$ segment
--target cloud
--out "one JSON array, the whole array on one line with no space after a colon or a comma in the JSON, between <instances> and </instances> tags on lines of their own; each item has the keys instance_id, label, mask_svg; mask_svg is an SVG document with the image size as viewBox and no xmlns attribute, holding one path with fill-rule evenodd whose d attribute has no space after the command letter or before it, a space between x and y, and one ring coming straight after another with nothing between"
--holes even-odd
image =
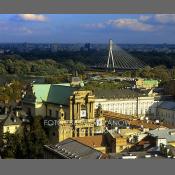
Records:
<instances>
[{"instance_id":1,"label":"cloud","mask_svg":"<svg viewBox=\"0 0 175 175\"><path fill-rule=\"evenodd\" d=\"M113 19L99 23L85 24L81 25L84 27L90 29L100 29L105 28L109 26L114 26L115 28L126 29L133 31L145 31L149 32L157 30L158 26L144 22L148 20L153 17L152 16L142 15L140 17L136 18L125 18Z\"/></svg>"},{"instance_id":2,"label":"cloud","mask_svg":"<svg viewBox=\"0 0 175 175\"><path fill-rule=\"evenodd\" d=\"M123 18L120 19L112 20L107 21L108 26L109 25L112 25L118 28L125 28L129 29L133 31L154 31L155 29L153 25L141 22L137 19Z\"/></svg>"},{"instance_id":3,"label":"cloud","mask_svg":"<svg viewBox=\"0 0 175 175\"><path fill-rule=\"evenodd\" d=\"M19 14L18 17L21 17L19 18L25 21L32 21L45 22L47 20L46 16L39 14Z\"/></svg>"},{"instance_id":4,"label":"cloud","mask_svg":"<svg viewBox=\"0 0 175 175\"><path fill-rule=\"evenodd\" d=\"M23 34L21 35L26 34L32 34L33 32L31 29L25 26L21 26L13 24L10 23L10 24L6 22L1 22L0 20L0 31L4 33L5 32L6 34L6 32L18 34Z\"/></svg>"},{"instance_id":5,"label":"cloud","mask_svg":"<svg viewBox=\"0 0 175 175\"><path fill-rule=\"evenodd\" d=\"M105 24L101 23L96 23L98 24L92 23L94 24L87 24L81 25L84 27L90 29L98 29L105 28Z\"/></svg>"},{"instance_id":6,"label":"cloud","mask_svg":"<svg viewBox=\"0 0 175 175\"><path fill-rule=\"evenodd\" d=\"M175 14L157 14L154 16L157 21L163 24L170 23L175 23Z\"/></svg>"},{"instance_id":7,"label":"cloud","mask_svg":"<svg viewBox=\"0 0 175 175\"><path fill-rule=\"evenodd\" d=\"M18 28L17 30L23 32L25 34L32 34L33 33L32 30L26 27L20 27L22 28Z\"/></svg>"},{"instance_id":8,"label":"cloud","mask_svg":"<svg viewBox=\"0 0 175 175\"><path fill-rule=\"evenodd\" d=\"M152 16L141 15L139 18L140 21L146 21L150 19L151 17Z\"/></svg>"}]
</instances>

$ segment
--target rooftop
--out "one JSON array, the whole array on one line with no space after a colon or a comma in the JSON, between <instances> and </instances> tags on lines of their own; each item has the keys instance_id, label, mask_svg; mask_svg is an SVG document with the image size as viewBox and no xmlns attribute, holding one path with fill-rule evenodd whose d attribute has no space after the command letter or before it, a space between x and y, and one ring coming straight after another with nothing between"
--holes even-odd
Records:
<instances>
[{"instance_id":1,"label":"rooftop","mask_svg":"<svg viewBox=\"0 0 175 175\"><path fill-rule=\"evenodd\" d=\"M17 125L21 125L22 121L19 117L15 117L15 116L10 115L5 119L4 124L4 126Z\"/></svg>"},{"instance_id":2,"label":"rooftop","mask_svg":"<svg viewBox=\"0 0 175 175\"><path fill-rule=\"evenodd\" d=\"M135 129L119 129L118 131L114 129L110 130L109 131L109 132L113 138L122 137L127 137L131 135L133 135L141 132L139 131L141 130Z\"/></svg>"},{"instance_id":3,"label":"rooftop","mask_svg":"<svg viewBox=\"0 0 175 175\"><path fill-rule=\"evenodd\" d=\"M71 85L67 83L65 84L33 84L33 85L32 89L34 94L36 98L36 102L43 102L41 101L52 103L63 105L67 105L69 102L69 98L77 88L69 86Z\"/></svg>"},{"instance_id":4,"label":"rooftop","mask_svg":"<svg viewBox=\"0 0 175 175\"><path fill-rule=\"evenodd\" d=\"M93 148L97 147L101 147L105 145L104 144L103 135L97 135L96 136L92 136L80 137L71 138L73 139L84 144Z\"/></svg>"},{"instance_id":5,"label":"rooftop","mask_svg":"<svg viewBox=\"0 0 175 175\"><path fill-rule=\"evenodd\" d=\"M162 129L158 129L152 130L148 132L151 136L160 138L164 138L168 141L166 142L174 142L175 140L175 129L170 129L164 128L166 129L160 128Z\"/></svg>"},{"instance_id":6,"label":"rooftop","mask_svg":"<svg viewBox=\"0 0 175 175\"><path fill-rule=\"evenodd\" d=\"M63 141L62 141L55 145L46 145L44 146L47 150L52 152L59 156L61 156L68 159L100 159L102 158L104 154L99 151L95 150L95 149L84 144L74 139L70 138L67 139Z\"/></svg>"},{"instance_id":7,"label":"rooftop","mask_svg":"<svg viewBox=\"0 0 175 175\"><path fill-rule=\"evenodd\" d=\"M133 116L122 114L117 113L109 111L104 111L103 114L107 121L108 120L112 120L123 121L127 121L130 126L134 127L139 128L143 127L144 128L154 129L162 127L164 128L167 127L161 124L159 125L156 124L152 121L148 121L148 122L144 120L134 119ZM167 126L170 127L172 126Z\"/></svg>"},{"instance_id":8,"label":"rooftop","mask_svg":"<svg viewBox=\"0 0 175 175\"><path fill-rule=\"evenodd\" d=\"M174 110L175 110L175 102L171 101L164 101L166 102L162 102L158 107L163 109Z\"/></svg>"},{"instance_id":9,"label":"rooftop","mask_svg":"<svg viewBox=\"0 0 175 175\"><path fill-rule=\"evenodd\" d=\"M115 98L131 98L140 96L144 96L143 95L133 90L127 89L97 89L93 91L95 92L94 93L97 99L98 98L108 98L106 99Z\"/></svg>"}]
</instances>

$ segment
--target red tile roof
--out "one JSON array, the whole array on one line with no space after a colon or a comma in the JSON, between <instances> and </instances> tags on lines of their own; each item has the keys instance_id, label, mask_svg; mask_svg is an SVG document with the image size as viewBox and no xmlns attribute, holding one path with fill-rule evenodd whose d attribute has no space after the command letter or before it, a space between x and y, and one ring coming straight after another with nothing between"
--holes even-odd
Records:
<instances>
[{"instance_id":1,"label":"red tile roof","mask_svg":"<svg viewBox=\"0 0 175 175\"><path fill-rule=\"evenodd\" d=\"M84 144L89 146L93 148L97 147L101 147L105 145L104 144L103 135L98 135L94 136L92 136L78 137L71 138L73 139Z\"/></svg>"}]
</instances>

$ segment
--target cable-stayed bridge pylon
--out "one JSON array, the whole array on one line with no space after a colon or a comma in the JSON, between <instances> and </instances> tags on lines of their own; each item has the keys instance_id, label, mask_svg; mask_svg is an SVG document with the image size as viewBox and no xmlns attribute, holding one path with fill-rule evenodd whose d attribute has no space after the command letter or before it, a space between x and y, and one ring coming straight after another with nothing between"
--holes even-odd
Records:
<instances>
[{"instance_id":1,"label":"cable-stayed bridge pylon","mask_svg":"<svg viewBox=\"0 0 175 175\"><path fill-rule=\"evenodd\" d=\"M104 59L102 60L103 62L93 67L95 67L96 68L109 70L115 72L117 70L136 70L140 68L144 68L146 65L145 63L138 59L139 58L134 57L121 48L117 45L113 43L111 39L109 41L108 53L108 57L106 54L106 58L108 59ZM105 60L107 61L104 61Z\"/></svg>"}]
</instances>

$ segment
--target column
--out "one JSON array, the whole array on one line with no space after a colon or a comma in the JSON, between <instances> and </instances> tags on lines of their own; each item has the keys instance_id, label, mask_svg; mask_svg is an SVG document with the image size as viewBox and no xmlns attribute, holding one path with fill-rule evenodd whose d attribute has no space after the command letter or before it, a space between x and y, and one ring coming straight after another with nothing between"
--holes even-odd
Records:
<instances>
[{"instance_id":1,"label":"column","mask_svg":"<svg viewBox=\"0 0 175 175\"><path fill-rule=\"evenodd\" d=\"M70 99L70 120L72 120L72 112L73 114L72 105L72 101Z\"/></svg>"},{"instance_id":2,"label":"column","mask_svg":"<svg viewBox=\"0 0 175 175\"><path fill-rule=\"evenodd\" d=\"M86 113L88 120L90 117L90 110L89 103L86 103L87 112L86 110L87 113L87 115Z\"/></svg>"}]
</instances>

